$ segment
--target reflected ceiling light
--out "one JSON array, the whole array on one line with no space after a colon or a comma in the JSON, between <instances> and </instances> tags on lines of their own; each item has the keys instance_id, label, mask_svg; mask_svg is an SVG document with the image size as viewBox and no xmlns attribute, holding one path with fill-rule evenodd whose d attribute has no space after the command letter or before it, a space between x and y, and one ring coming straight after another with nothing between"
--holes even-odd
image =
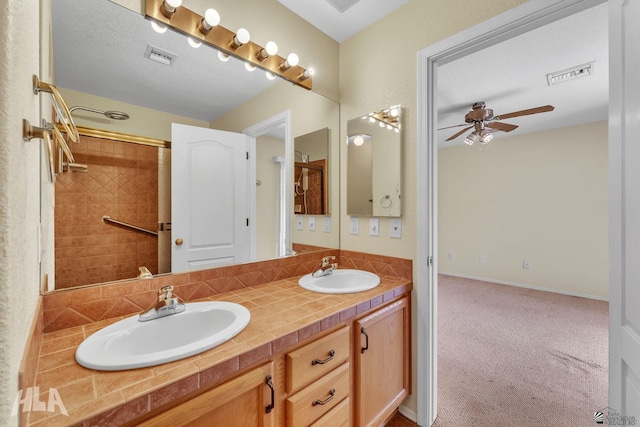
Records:
<instances>
[{"instance_id":1,"label":"reflected ceiling light","mask_svg":"<svg viewBox=\"0 0 640 427\"><path fill-rule=\"evenodd\" d=\"M187 39L190 46L194 48L199 48L202 44L202 42L191 37L188 37Z\"/></svg>"},{"instance_id":2,"label":"reflected ceiling light","mask_svg":"<svg viewBox=\"0 0 640 427\"><path fill-rule=\"evenodd\" d=\"M385 127L385 123L381 121L378 123L380 125L378 126L384 128Z\"/></svg>"},{"instance_id":3,"label":"reflected ceiling light","mask_svg":"<svg viewBox=\"0 0 640 427\"><path fill-rule=\"evenodd\" d=\"M268 71L265 72L267 79L272 80L274 80L276 77L272 72Z\"/></svg>"},{"instance_id":4,"label":"reflected ceiling light","mask_svg":"<svg viewBox=\"0 0 640 427\"><path fill-rule=\"evenodd\" d=\"M237 32L232 39L230 43L230 47L235 50L236 49L237 49L244 44L248 43L250 40L250 35L249 31L243 28L240 28Z\"/></svg>"},{"instance_id":5,"label":"reflected ceiling light","mask_svg":"<svg viewBox=\"0 0 640 427\"><path fill-rule=\"evenodd\" d=\"M167 18L170 20L176 11L176 9L182 5L182 0L164 0L164 1L160 8L161 13Z\"/></svg>"},{"instance_id":6,"label":"reflected ceiling light","mask_svg":"<svg viewBox=\"0 0 640 427\"><path fill-rule=\"evenodd\" d=\"M223 62L225 62L229 61L230 57L229 55L219 50L217 55L219 59Z\"/></svg>"},{"instance_id":7,"label":"reflected ceiling light","mask_svg":"<svg viewBox=\"0 0 640 427\"><path fill-rule=\"evenodd\" d=\"M375 118L372 116L369 117L369 122L371 123L375 123L376 119L375 121Z\"/></svg>"},{"instance_id":8,"label":"reflected ceiling light","mask_svg":"<svg viewBox=\"0 0 640 427\"><path fill-rule=\"evenodd\" d=\"M299 62L299 58L297 54L293 53L290 53L287 58L280 66L281 70L285 71L286 70L293 66L297 66Z\"/></svg>"},{"instance_id":9,"label":"reflected ceiling light","mask_svg":"<svg viewBox=\"0 0 640 427\"><path fill-rule=\"evenodd\" d=\"M364 139L363 135L356 135L353 140L354 145L358 146L362 146L364 143Z\"/></svg>"},{"instance_id":10,"label":"reflected ceiling light","mask_svg":"<svg viewBox=\"0 0 640 427\"><path fill-rule=\"evenodd\" d=\"M244 65L247 71L254 71L256 68L257 67L253 64L249 62L245 62Z\"/></svg>"},{"instance_id":11,"label":"reflected ceiling light","mask_svg":"<svg viewBox=\"0 0 640 427\"><path fill-rule=\"evenodd\" d=\"M167 26L164 25L156 22L157 21L151 21L151 25L154 30L156 32L161 34L166 32L167 30Z\"/></svg>"},{"instance_id":12,"label":"reflected ceiling light","mask_svg":"<svg viewBox=\"0 0 640 427\"><path fill-rule=\"evenodd\" d=\"M261 49L260 50L256 56L257 56L258 60L263 61L269 57L270 56L276 55L278 51L278 47L276 43L272 41L268 41L270 42L267 42L266 47Z\"/></svg>"},{"instance_id":13,"label":"reflected ceiling light","mask_svg":"<svg viewBox=\"0 0 640 427\"><path fill-rule=\"evenodd\" d=\"M206 35L210 32L213 27L217 26L220 22L220 14L214 9L210 8L205 11L204 19L203 17L198 28L201 33Z\"/></svg>"},{"instance_id":14,"label":"reflected ceiling light","mask_svg":"<svg viewBox=\"0 0 640 427\"><path fill-rule=\"evenodd\" d=\"M394 107L390 110L390 116L393 117L398 117L399 112L398 108Z\"/></svg>"}]
</instances>

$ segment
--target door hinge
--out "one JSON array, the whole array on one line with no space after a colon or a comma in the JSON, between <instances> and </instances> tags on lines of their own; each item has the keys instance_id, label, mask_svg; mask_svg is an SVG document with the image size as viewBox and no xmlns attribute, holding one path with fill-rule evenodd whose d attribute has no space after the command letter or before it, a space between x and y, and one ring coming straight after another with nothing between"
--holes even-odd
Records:
<instances>
[{"instance_id":1,"label":"door hinge","mask_svg":"<svg viewBox=\"0 0 640 427\"><path fill-rule=\"evenodd\" d=\"M248 161L249 157L249 152L246 152L246 158Z\"/></svg>"},{"instance_id":2,"label":"door hinge","mask_svg":"<svg viewBox=\"0 0 640 427\"><path fill-rule=\"evenodd\" d=\"M428 267L434 266L433 265L433 256L429 256L427 261Z\"/></svg>"},{"instance_id":3,"label":"door hinge","mask_svg":"<svg viewBox=\"0 0 640 427\"><path fill-rule=\"evenodd\" d=\"M246 221L246 225L249 226L249 218L247 218Z\"/></svg>"}]
</instances>

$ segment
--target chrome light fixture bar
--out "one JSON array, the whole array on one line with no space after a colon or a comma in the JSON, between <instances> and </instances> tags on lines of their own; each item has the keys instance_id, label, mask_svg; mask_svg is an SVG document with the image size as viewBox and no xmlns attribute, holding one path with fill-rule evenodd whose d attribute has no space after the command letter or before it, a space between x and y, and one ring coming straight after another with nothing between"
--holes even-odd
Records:
<instances>
[{"instance_id":1,"label":"chrome light fixture bar","mask_svg":"<svg viewBox=\"0 0 640 427\"><path fill-rule=\"evenodd\" d=\"M249 40L245 43L238 39L238 34L220 25L211 25L216 21L208 23L204 17L182 6L175 7L169 18L164 12L166 9L165 0L146 0L145 13L146 18L159 25L169 27L185 35L210 46L227 56L233 56L245 62L269 72L308 90L312 89L312 78L307 69L291 63L290 58L285 58L275 54L265 57L267 52L271 51L271 46L265 48ZM174 0L169 4L178 4Z\"/></svg>"}]
</instances>

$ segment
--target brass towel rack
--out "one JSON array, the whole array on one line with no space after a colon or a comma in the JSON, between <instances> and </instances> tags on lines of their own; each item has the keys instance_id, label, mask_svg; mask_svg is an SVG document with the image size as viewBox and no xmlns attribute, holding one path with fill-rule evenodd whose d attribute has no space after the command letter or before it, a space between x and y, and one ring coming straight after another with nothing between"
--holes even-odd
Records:
<instances>
[{"instance_id":1,"label":"brass towel rack","mask_svg":"<svg viewBox=\"0 0 640 427\"><path fill-rule=\"evenodd\" d=\"M105 215L101 217L102 221L106 223L115 224L132 230L147 234L152 235L157 237L159 233L149 230L130 224L120 221L112 219L110 216Z\"/></svg>"}]
</instances>

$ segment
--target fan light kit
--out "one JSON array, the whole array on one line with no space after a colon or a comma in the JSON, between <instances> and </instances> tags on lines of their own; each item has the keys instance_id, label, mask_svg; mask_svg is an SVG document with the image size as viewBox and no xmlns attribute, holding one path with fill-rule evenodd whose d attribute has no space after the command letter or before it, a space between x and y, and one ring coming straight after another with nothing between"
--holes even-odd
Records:
<instances>
[{"instance_id":1,"label":"fan light kit","mask_svg":"<svg viewBox=\"0 0 640 427\"><path fill-rule=\"evenodd\" d=\"M438 129L441 130L457 127L466 126L465 128L445 140L450 141L457 138L472 128L474 129L470 134L465 137L464 142L468 145L473 145L476 141L483 145L489 143L494 137L493 132L485 128L495 131L509 132L515 130L519 126L511 124L500 122L500 120L552 111L555 110L553 106L549 105L498 115L494 115L492 109L485 108L485 103L482 101L473 104L472 109L465 116L465 124L451 126Z\"/></svg>"}]
</instances>

